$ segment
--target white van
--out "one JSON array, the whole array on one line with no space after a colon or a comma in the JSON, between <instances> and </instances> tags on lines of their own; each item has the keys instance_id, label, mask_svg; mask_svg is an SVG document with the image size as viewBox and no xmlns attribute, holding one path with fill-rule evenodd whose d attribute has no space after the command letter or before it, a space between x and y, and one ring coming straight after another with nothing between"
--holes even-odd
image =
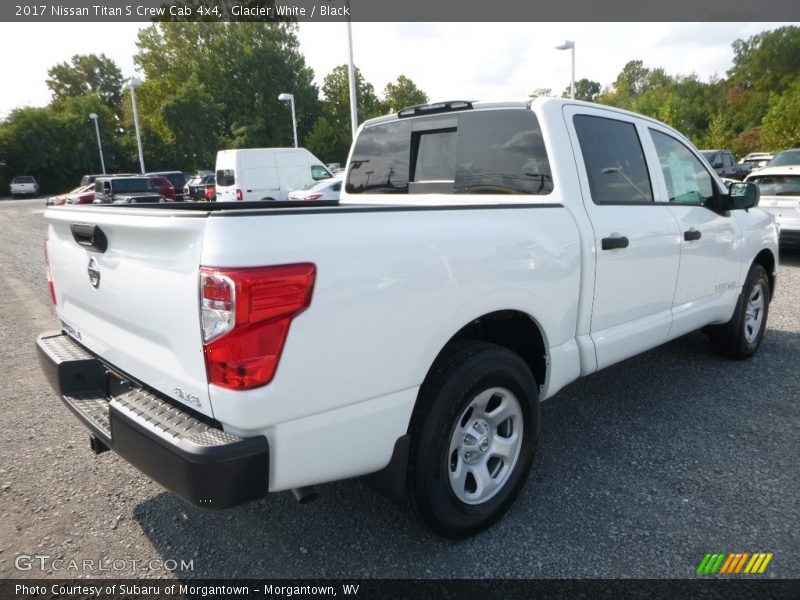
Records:
<instances>
[{"instance_id":1,"label":"white van","mask_svg":"<svg viewBox=\"0 0 800 600\"><path fill-rule=\"evenodd\" d=\"M216 162L216 187L217 201L286 201L290 192L304 187L315 182L332 177L331 173L320 160L304 148L258 148L222 150L218 152Z\"/></svg>"}]
</instances>

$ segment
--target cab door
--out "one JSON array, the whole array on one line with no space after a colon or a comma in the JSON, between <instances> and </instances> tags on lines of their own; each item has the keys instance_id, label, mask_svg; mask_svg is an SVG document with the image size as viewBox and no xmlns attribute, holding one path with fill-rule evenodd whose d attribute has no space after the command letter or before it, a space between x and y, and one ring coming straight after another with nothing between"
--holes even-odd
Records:
<instances>
[{"instance_id":1,"label":"cab door","mask_svg":"<svg viewBox=\"0 0 800 600\"><path fill-rule=\"evenodd\" d=\"M673 338L714 322L724 322L730 319L739 292L741 267L743 256L742 233L738 222L728 213L718 213L713 210L715 199L724 191L700 158L687 143L668 129L653 124L648 127L648 135L658 159L661 171L655 179L657 185L662 186L669 205L669 210L677 220L680 228L680 268L673 304L673 325L669 338Z\"/></svg>"},{"instance_id":2,"label":"cab door","mask_svg":"<svg viewBox=\"0 0 800 600\"><path fill-rule=\"evenodd\" d=\"M641 141L647 130L636 117L615 111L566 105L564 115L575 155L583 202L594 231L595 283L590 330L599 369L665 342L671 326L673 297L678 275L680 252L680 234L677 222L670 212L668 204L654 194L653 176ZM656 166L651 153L649 164Z\"/></svg>"}]
</instances>

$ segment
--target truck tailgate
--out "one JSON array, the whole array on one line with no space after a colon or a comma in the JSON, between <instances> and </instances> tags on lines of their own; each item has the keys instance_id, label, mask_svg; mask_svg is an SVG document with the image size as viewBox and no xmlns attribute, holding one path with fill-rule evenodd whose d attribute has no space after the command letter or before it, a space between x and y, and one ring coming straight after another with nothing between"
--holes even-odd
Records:
<instances>
[{"instance_id":1,"label":"truck tailgate","mask_svg":"<svg viewBox=\"0 0 800 600\"><path fill-rule=\"evenodd\" d=\"M213 416L208 393L198 303L198 270L206 219L203 213L192 214L131 208L117 209L106 207L82 210L72 207L65 209L52 209L45 212L49 223L47 248L57 303L58 316L65 331L87 348L124 374L147 384L160 392L209 416Z\"/></svg>"}]
</instances>

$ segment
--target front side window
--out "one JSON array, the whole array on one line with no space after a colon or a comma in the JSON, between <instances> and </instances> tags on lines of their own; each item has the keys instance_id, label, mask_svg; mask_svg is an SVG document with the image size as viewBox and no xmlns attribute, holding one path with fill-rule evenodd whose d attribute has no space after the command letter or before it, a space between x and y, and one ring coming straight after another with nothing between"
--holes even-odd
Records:
<instances>
[{"instance_id":1,"label":"front side window","mask_svg":"<svg viewBox=\"0 0 800 600\"><path fill-rule=\"evenodd\" d=\"M312 165L311 170L312 178L316 181L318 181L331 178L331 174L323 167L318 165Z\"/></svg>"},{"instance_id":2,"label":"front side window","mask_svg":"<svg viewBox=\"0 0 800 600\"><path fill-rule=\"evenodd\" d=\"M676 139L664 133L651 129L650 132L665 180L669 202L679 204L691 204L702 205L709 201L714 195L712 177L696 156L682 143Z\"/></svg>"},{"instance_id":3,"label":"front side window","mask_svg":"<svg viewBox=\"0 0 800 600\"><path fill-rule=\"evenodd\" d=\"M586 115L575 115L574 123L588 177L592 200L597 204L620 204L654 202L652 188L641 144L634 124L609 118Z\"/></svg>"}]
</instances>

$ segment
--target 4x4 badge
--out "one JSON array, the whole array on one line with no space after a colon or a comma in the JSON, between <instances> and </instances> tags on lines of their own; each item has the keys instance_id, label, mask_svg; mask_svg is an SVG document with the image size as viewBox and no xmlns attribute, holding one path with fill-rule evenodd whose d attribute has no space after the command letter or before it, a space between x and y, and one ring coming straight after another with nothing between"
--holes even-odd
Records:
<instances>
[{"instance_id":1,"label":"4x4 badge","mask_svg":"<svg viewBox=\"0 0 800 600\"><path fill-rule=\"evenodd\" d=\"M89 262L87 270L89 276L90 282L93 287L97 289L99 286L101 276L98 264L95 258L93 256Z\"/></svg>"}]
</instances>

